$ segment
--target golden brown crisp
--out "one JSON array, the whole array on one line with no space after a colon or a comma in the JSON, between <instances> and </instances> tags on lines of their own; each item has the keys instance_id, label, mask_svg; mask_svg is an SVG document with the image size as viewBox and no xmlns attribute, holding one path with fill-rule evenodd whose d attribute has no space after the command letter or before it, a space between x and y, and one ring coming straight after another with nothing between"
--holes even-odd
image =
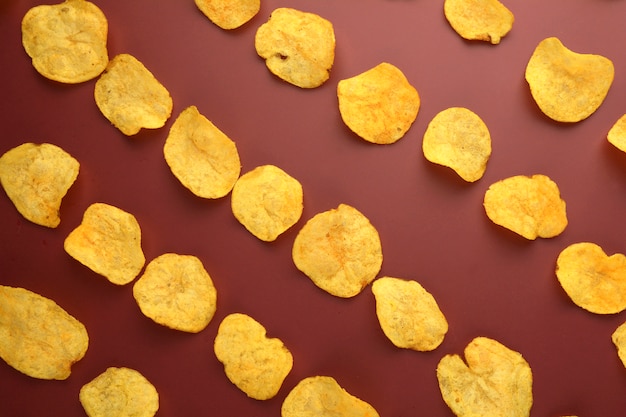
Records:
<instances>
[{"instance_id":1,"label":"golden brown crisp","mask_svg":"<svg viewBox=\"0 0 626 417\"><path fill-rule=\"evenodd\" d=\"M618 356L625 368L626 366L626 322L618 327L613 333L611 337L614 344L617 350Z\"/></svg>"},{"instance_id":2,"label":"golden brown crisp","mask_svg":"<svg viewBox=\"0 0 626 417\"><path fill-rule=\"evenodd\" d=\"M626 152L626 113L616 121L609 131L607 135L607 140L614 146L623 152Z\"/></svg>"},{"instance_id":3,"label":"golden brown crisp","mask_svg":"<svg viewBox=\"0 0 626 417\"><path fill-rule=\"evenodd\" d=\"M463 38L469 40L476 40L489 42L492 44L499 44L502 38L508 34L511 30L514 22L514 14L498 0L445 0L444 5L444 13L446 18L454 30Z\"/></svg>"},{"instance_id":4,"label":"golden brown crisp","mask_svg":"<svg viewBox=\"0 0 626 417\"><path fill-rule=\"evenodd\" d=\"M195 3L205 16L206 16L215 24L221 28L226 30L235 29L243 25L253 18L260 11L260 0L195 0Z\"/></svg>"}]
</instances>

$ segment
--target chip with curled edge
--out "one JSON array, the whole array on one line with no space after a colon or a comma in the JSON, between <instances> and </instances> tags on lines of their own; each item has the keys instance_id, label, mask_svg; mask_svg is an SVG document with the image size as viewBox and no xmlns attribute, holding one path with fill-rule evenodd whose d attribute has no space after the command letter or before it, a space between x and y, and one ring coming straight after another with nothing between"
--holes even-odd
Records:
<instances>
[{"instance_id":1,"label":"chip with curled edge","mask_svg":"<svg viewBox=\"0 0 626 417\"><path fill-rule=\"evenodd\" d=\"M195 0L195 3L205 16L220 28L228 30L235 29L243 25L253 18L260 11L260 0Z\"/></svg>"},{"instance_id":2,"label":"chip with curled edge","mask_svg":"<svg viewBox=\"0 0 626 417\"><path fill-rule=\"evenodd\" d=\"M490 42L492 44L499 44L502 38L510 32L514 23L514 14L498 0L445 0L444 5L444 13L446 18L454 30L464 39Z\"/></svg>"}]
</instances>

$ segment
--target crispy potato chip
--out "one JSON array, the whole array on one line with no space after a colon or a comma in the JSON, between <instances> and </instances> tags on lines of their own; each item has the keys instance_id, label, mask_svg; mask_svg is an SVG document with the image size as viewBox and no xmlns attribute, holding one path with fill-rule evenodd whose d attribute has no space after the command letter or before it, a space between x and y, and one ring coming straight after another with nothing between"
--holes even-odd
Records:
<instances>
[{"instance_id":1,"label":"crispy potato chip","mask_svg":"<svg viewBox=\"0 0 626 417\"><path fill-rule=\"evenodd\" d=\"M613 314L618 313L626 309L626 256L619 253L607 256L600 246L594 243L586 242L581 242L570 245L559 254L556 265L556 275L561 286L576 305L588 311L598 314Z\"/></svg>"},{"instance_id":2,"label":"crispy potato chip","mask_svg":"<svg viewBox=\"0 0 626 417\"><path fill-rule=\"evenodd\" d=\"M251 398L259 400L266 400L274 397L280 389L284 380L292 369L293 363L293 356L280 339L266 337L266 328L249 316L241 313L234 313L225 317L220 325L214 343L214 351L217 358L224 366L224 371L231 382Z\"/></svg>"},{"instance_id":3,"label":"crispy potato chip","mask_svg":"<svg viewBox=\"0 0 626 417\"><path fill-rule=\"evenodd\" d=\"M484 337L477 337L467 345L464 351L465 361L458 355L448 354L441 359L437 367L437 376L442 397L448 406L457 417L476 417L480 416L501 417L528 417L533 402L532 387L532 370L521 354L508 348L495 340Z\"/></svg>"},{"instance_id":4,"label":"crispy potato chip","mask_svg":"<svg viewBox=\"0 0 626 417\"><path fill-rule=\"evenodd\" d=\"M8 151L0 157L0 181L7 195L23 217L34 223L55 229L60 223L60 207L63 198L78 176L80 165L78 161L58 146L46 143L42 144L25 143Z\"/></svg>"},{"instance_id":5,"label":"crispy potato chip","mask_svg":"<svg viewBox=\"0 0 626 417\"><path fill-rule=\"evenodd\" d=\"M382 63L354 77L338 81L337 94L340 113L343 121L352 131L366 141L377 144L391 144L402 138L416 119L420 106L420 98L418 92L409 82L401 70L389 63Z\"/></svg>"},{"instance_id":6,"label":"crispy potato chip","mask_svg":"<svg viewBox=\"0 0 626 417\"><path fill-rule=\"evenodd\" d=\"M565 47L557 37L551 37L543 40L538 44L527 65L525 73L525 78L530 88L531 94L541 111L551 119L561 122L578 122L588 117L596 111L605 99L614 79L614 66L611 60L600 55L576 53Z\"/></svg>"},{"instance_id":7,"label":"crispy potato chip","mask_svg":"<svg viewBox=\"0 0 626 417\"><path fill-rule=\"evenodd\" d=\"M194 105L183 110L172 125L163 150L166 161L172 172L183 185L196 195L203 198L215 199L223 197L231 191L240 174L241 164L236 144L210 121L200 113Z\"/></svg>"},{"instance_id":8,"label":"crispy potato chip","mask_svg":"<svg viewBox=\"0 0 626 417\"><path fill-rule=\"evenodd\" d=\"M454 30L463 38L469 40L476 40L489 42L492 44L499 44L502 38L508 34L511 30L514 22L514 17L513 13L497 0L445 0L444 5L444 13L446 18Z\"/></svg>"},{"instance_id":9,"label":"crispy potato chip","mask_svg":"<svg viewBox=\"0 0 626 417\"><path fill-rule=\"evenodd\" d=\"M431 351L437 348L442 342L448 330L448 324L434 297L417 282L391 277L381 277L373 282L372 289L376 302L376 313L383 332L396 347L420 351Z\"/></svg>"},{"instance_id":10,"label":"crispy potato chip","mask_svg":"<svg viewBox=\"0 0 626 417\"><path fill-rule=\"evenodd\" d=\"M299 232L294 241L292 252L292 257L296 267L311 279L318 287L331 294L340 297L347 298L355 296L361 292L369 283L373 281L380 270L383 258L380 238L378 232L366 217L356 209L346 204L340 204L337 208L320 213L309 219Z\"/></svg>"},{"instance_id":11,"label":"crispy potato chip","mask_svg":"<svg viewBox=\"0 0 626 417\"><path fill-rule=\"evenodd\" d=\"M329 79L335 56L335 36L332 23L318 15L289 8L278 8L272 12L267 22L258 28L255 38L255 47L258 55L264 59L267 67L273 74L285 81L302 88L315 88L321 85Z\"/></svg>"},{"instance_id":12,"label":"crispy potato chip","mask_svg":"<svg viewBox=\"0 0 626 417\"><path fill-rule=\"evenodd\" d=\"M612 336L612 340L617 350L618 356L625 368L626 366L626 322L621 325L613 332Z\"/></svg>"},{"instance_id":13,"label":"crispy potato chip","mask_svg":"<svg viewBox=\"0 0 626 417\"><path fill-rule=\"evenodd\" d=\"M25 289L5 286L0 286L0 356L7 364L30 377L49 380L64 380L70 376L72 365L83 358L88 348L89 339L85 326L69 314L52 300Z\"/></svg>"},{"instance_id":14,"label":"crispy potato chip","mask_svg":"<svg viewBox=\"0 0 626 417\"><path fill-rule=\"evenodd\" d=\"M464 180L468 182L474 182L482 178L491 154L491 138L489 130L481 118L469 109L458 107L453 107L440 112L431 120L423 137L422 145L424 156L431 162L451 168Z\"/></svg>"},{"instance_id":15,"label":"crispy potato chip","mask_svg":"<svg viewBox=\"0 0 626 417\"><path fill-rule=\"evenodd\" d=\"M237 28L243 25L252 19L260 11L260 0L195 0L195 3L202 12L207 17L220 28L228 30Z\"/></svg>"},{"instance_id":16,"label":"crispy potato chip","mask_svg":"<svg viewBox=\"0 0 626 417\"><path fill-rule=\"evenodd\" d=\"M41 75L52 80L64 83L80 83L95 78L103 72L108 63L107 39L108 23L105 15L95 4L84 0L67 0L59 4L35 6L28 11L23 18L21 26L22 34L22 44L27 54L31 57L33 66Z\"/></svg>"},{"instance_id":17,"label":"crispy potato chip","mask_svg":"<svg viewBox=\"0 0 626 417\"><path fill-rule=\"evenodd\" d=\"M81 224L68 235L64 242L64 250L75 259L95 272L105 277L111 282L118 285L123 285L129 283L139 274L145 263L145 258L141 246L141 230L134 216L116 207L102 203L94 203L88 207L84 213Z\"/></svg>"},{"instance_id":18,"label":"crispy potato chip","mask_svg":"<svg viewBox=\"0 0 626 417\"><path fill-rule=\"evenodd\" d=\"M607 140L613 145L621 151L626 152L626 114L621 117L618 120L612 127L609 131L607 135Z\"/></svg>"},{"instance_id":19,"label":"crispy potato chip","mask_svg":"<svg viewBox=\"0 0 626 417\"><path fill-rule=\"evenodd\" d=\"M79 400L89 417L129 416L136 417L153 417L159 409L159 395L155 387L139 372L133 369L122 367L110 367L104 372L82 387L79 393Z\"/></svg>"},{"instance_id":20,"label":"crispy potato chip","mask_svg":"<svg viewBox=\"0 0 626 417\"><path fill-rule=\"evenodd\" d=\"M110 61L105 71L96 82L94 95L97 106L105 117L126 136L136 135L142 128L155 129L162 127L171 115L173 104L172 99L168 91L140 61L128 54L119 54Z\"/></svg>"},{"instance_id":21,"label":"crispy potato chip","mask_svg":"<svg viewBox=\"0 0 626 417\"><path fill-rule=\"evenodd\" d=\"M510 177L492 184L486 192L484 198L484 207L487 215L492 222L508 229L530 240L534 240L538 237L545 238L555 237L563 232L568 223L566 213L566 204L561 198L558 186L547 176L538 174L531 177L522 175Z\"/></svg>"}]
</instances>

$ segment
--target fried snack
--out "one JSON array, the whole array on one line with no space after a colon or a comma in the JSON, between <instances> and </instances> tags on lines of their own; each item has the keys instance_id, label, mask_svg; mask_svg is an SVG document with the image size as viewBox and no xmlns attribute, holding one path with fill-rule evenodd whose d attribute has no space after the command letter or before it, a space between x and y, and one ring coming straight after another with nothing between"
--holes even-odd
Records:
<instances>
[{"instance_id":1,"label":"fried snack","mask_svg":"<svg viewBox=\"0 0 626 417\"><path fill-rule=\"evenodd\" d=\"M313 376L301 380L286 397L281 408L281 417L379 417L377 411L368 403L352 395L339 385L334 378L327 376Z\"/></svg>"},{"instance_id":2,"label":"fried snack","mask_svg":"<svg viewBox=\"0 0 626 417\"><path fill-rule=\"evenodd\" d=\"M437 367L437 377L443 400L457 417L497 416L502 417L528 417L533 402L532 387L532 370L521 354L508 348L495 340L484 337L477 337L467 345L464 351L465 361L458 355L448 354L441 359Z\"/></svg>"},{"instance_id":3,"label":"fried snack","mask_svg":"<svg viewBox=\"0 0 626 417\"><path fill-rule=\"evenodd\" d=\"M335 35L332 23L318 15L289 8L278 8L272 12L267 22L258 28L255 38L255 47L258 55L263 58L269 71L286 82L302 88L317 88L329 79L335 56Z\"/></svg>"},{"instance_id":4,"label":"fried snack","mask_svg":"<svg viewBox=\"0 0 626 417\"><path fill-rule=\"evenodd\" d=\"M215 199L223 197L231 191L240 174L241 164L236 144L210 121L200 113L194 105L183 110L172 125L163 150L165 159L172 172L181 183L194 194L202 198Z\"/></svg>"},{"instance_id":5,"label":"fried snack","mask_svg":"<svg viewBox=\"0 0 626 417\"><path fill-rule=\"evenodd\" d=\"M621 117L618 120L612 127L609 131L607 135L607 140L613 145L621 151L626 152L626 114Z\"/></svg>"},{"instance_id":6,"label":"fried snack","mask_svg":"<svg viewBox=\"0 0 626 417\"><path fill-rule=\"evenodd\" d=\"M559 254L556 264L556 275L559 282L567 294L576 305L590 312L598 314L616 314L626 309L626 256L618 253L608 256L601 247L594 243L586 242L581 242L570 245Z\"/></svg>"},{"instance_id":7,"label":"fried snack","mask_svg":"<svg viewBox=\"0 0 626 417\"><path fill-rule=\"evenodd\" d=\"M293 356L280 339L266 337L266 328L249 316L241 313L234 313L225 317L220 325L214 343L214 351L217 358L224 366L225 374L232 383L251 398L259 400L266 400L274 397L280 389L284 380L292 369L293 363Z\"/></svg>"},{"instance_id":8,"label":"fried snack","mask_svg":"<svg viewBox=\"0 0 626 417\"><path fill-rule=\"evenodd\" d=\"M366 141L377 144L391 144L402 138L416 119L420 106L420 98L418 92L409 82L401 70L389 63L382 63L354 77L338 81L337 94L340 113L343 121L353 132Z\"/></svg>"},{"instance_id":9,"label":"fried snack","mask_svg":"<svg viewBox=\"0 0 626 417\"><path fill-rule=\"evenodd\" d=\"M162 127L169 118L173 107L173 101L168 91L141 62L131 55L127 54L119 54L110 61L105 71L96 82L94 94L97 106L106 118L125 135L130 136L137 134L142 128L155 129Z\"/></svg>"},{"instance_id":10,"label":"fried snack","mask_svg":"<svg viewBox=\"0 0 626 417\"><path fill-rule=\"evenodd\" d=\"M139 274L145 263L145 258L141 246L141 231L138 223L133 215L113 206L102 203L94 203L88 207L84 213L81 224L68 235L64 242L64 249L72 257L95 272L105 277L111 282L117 285L123 285L129 283Z\"/></svg>"},{"instance_id":11,"label":"fried snack","mask_svg":"<svg viewBox=\"0 0 626 417\"><path fill-rule=\"evenodd\" d=\"M52 300L25 289L6 286L0 286L0 357L13 368L33 378L52 380L64 380L70 376L72 365L83 358L88 348L89 339L85 326L69 314Z\"/></svg>"},{"instance_id":12,"label":"fried snack","mask_svg":"<svg viewBox=\"0 0 626 417\"><path fill-rule=\"evenodd\" d=\"M440 112L430 122L424 135L422 146L424 155L428 161L451 168L464 180L468 182L474 182L482 178L491 154L491 138L489 130L481 118L469 109L458 107L453 107Z\"/></svg>"},{"instance_id":13,"label":"fried snack","mask_svg":"<svg viewBox=\"0 0 626 417\"><path fill-rule=\"evenodd\" d=\"M55 228L60 224L60 207L63 198L78 176L80 165L78 161L58 146L45 143L41 144L25 143L8 151L0 157L0 183L20 214L29 221L46 227Z\"/></svg>"},{"instance_id":14,"label":"fried snack","mask_svg":"<svg viewBox=\"0 0 626 417\"><path fill-rule=\"evenodd\" d=\"M252 19L260 11L260 0L195 0L195 3L201 12L220 28L228 30L235 29L243 25Z\"/></svg>"},{"instance_id":15,"label":"fried snack","mask_svg":"<svg viewBox=\"0 0 626 417\"><path fill-rule=\"evenodd\" d=\"M565 47L557 37L551 37L543 40L538 44L527 65L525 73L525 79L529 85L532 96L542 112L554 121L574 123L585 119L595 112L603 102L612 84L614 77L614 66L611 60L600 55L576 53Z\"/></svg>"},{"instance_id":16,"label":"fried snack","mask_svg":"<svg viewBox=\"0 0 626 417\"><path fill-rule=\"evenodd\" d=\"M129 416L136 417L153 417L159 409L159 395L155 387L139 372L133 369L122 367L110 367L101 374L83 386L79 392L79 400L89 417Z\"/></svg>"},{"instance_id":17,"label":"fried snack","mask_svg":"<svg viewBox=\"0 0 626 417\"><path fill-rule=\"evenodd\" d=\"M232 211L237 220L256 237L264 241L273 241L296 223L300 219L303 209L303 189L299 182L281 169L272 165L264 165L256 168L240 177L234 186L231 199Z\"/></svg>"},{"instance_id":18,"label":"fried snack","mask_svg":"<svg viewBox=\"0 0 626 417\"><path fill-rule=\"evenodd\" d=\"M448 330L448 324L434 297L415 281L389 277L381 277L373 282L372 289L376 302L376 313L383 332L396 347L420 351L431 351L437 348L442 342Z\"/></svg>"},{"instance_id":19,"label":"fried snack","mask_svg":"<svg viewBox=\"0 0 626 417\"><path fill-rule=\"evenodd\" d=\"M295 266L312 280L315 285L327 292L338 297L348 298L358 295L369 283L373 281L380 270L383 258L380 238L378 232L366 217L356 209L346 204L341 204L336 208L317 214L304 225L295 238L292 250L292 256Z\"/></svg>"},{"instance_id":20,"label":"fried snack","mask_svg":"<svg viewBox=\"0 0 626 417\"><path fill-rule=\"evenodd\" d=\"M444 15L454 30L463 38L469 40L476 40L489 42L492 44L499 44L502 38L508 34L512 28L514 21L514 17L513 13L497 0L445 0L444 5Z\"/></svg>"},{"instance_id":21,"label":"fried snack","mask_svg":"<svg viewBox=\"0 0 626 417\"><path fill-rule=\"evenodd\" d=\"M28 11L23 18L21 26L23 47L28 55L32 60L32 65L42 76L55 81L72 84L79 83L93 79L102 73L108 64L107 40L108 24L106 17L96 5L88 1L82 0L67 0L59 4L35 6Z\"/></svg>"},{"instance_id":22,"label":"fried snack","mask_svg":"<svg viewBox=\"0 0 626 417\"><path fill-rule=\"evenodd\" d=\"M484 198L484 207L487 215L492 222L508 229L530 240L534 240L538 237L545 238L555 237L564 231L568 223L566 213L566 204L561 198L557 184L545 175L538 174L531 177L522 175L510 177L492 184L486 192Z\"/></svg>"},{"instance_id":23,"label":"fried snack","mask_svg":"<svg viewBox=\"0 0 626 417\"><path fill-rule=\"evenodd\" d=\"M621 325L613 332L612 336L612 340L617 350L618 356L625 368L626 366L626 322Z\"/></svg>"}]
</instances>

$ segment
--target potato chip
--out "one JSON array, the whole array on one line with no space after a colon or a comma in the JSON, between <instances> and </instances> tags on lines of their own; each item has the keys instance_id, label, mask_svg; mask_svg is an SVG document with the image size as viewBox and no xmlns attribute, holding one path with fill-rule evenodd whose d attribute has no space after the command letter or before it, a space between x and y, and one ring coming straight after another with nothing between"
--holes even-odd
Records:
<instances>
[{"instance_id":1,"label":"potato chip","mask_svg":"<svg viewBox=\"0 0 626 417\"><path fill-rule=\"evenodd\" d=\"M376 302L376 313L383 332L396 347L420 351L431 351L437 348L442 342L448 330L448 324L434 297L417 282L412 280L407 280L391 277L381 277L373 282L372 289Z\"/></svg>"},{"instance_id":2,"label":"potato chip","mask_svg":"<svg viewBox=\"0 0 626 417\"><path fill-rule=\"evenodd\" d=\"M301 184L295 179L281 169L273 165L263 165L252 170L240 177L233 189L231 202L233 214L241 224L256 237L264 241L273 241L296 223L300 219L303 209L303 192Z\"/></svg>"},{"instance_id":3,"label":"potato chip","mask_svg":"<svg viewBox=\"0 0 626 417\"><path fill-rule=\"evenodd\" d=\"M21 26L22 34L22 44L27 54L31 57L34 68L45 77L58 82L75 84L90 80L100 75L108 65L107 37L108 29L108 23L105 15L95 4L85 0L67 0L59 4L35 6L28 11L23 18Z\"/></svg>"},{"instance_id":4,"label":"potato chip","mask_svg":"<svg viewBox=\"0 0 626 417\"><path fill-rule=\"evenodd\" d=\"M626 366L626 322L618 327L612 334L612 340L617 350L618 356L625 368Z\"/></svg>"},{"instance_id":5,"label":"potato chip","mask_svg":"<svg viewBox=\"0 0 626 417\"><path fill-rule=\"evenodd\" d=\"M96 103L103 115L125 135L130 136L137 134L142 128L155 129L162 127L169 118L173 107L173 101L168 91L141 62L131 55L127 54L119 54L110 61L105 71L96 82L94 94Z\"/></svg>"},{"instance_id":6,"label":"potato chip","mask_svg":"<svg viewBox=\"0 0 626 417\"><path fill-rule=\"evenodd\" d=\"M0 357L13 368L33 378L52 380L64 380L70 376L72 365L83 358L88 348L89 339L85 326L52 300L25 289L6 286L0 286Z\"/></svg>"},{"instance_id":7,"label":"potato chip","mask_svg":"<svg viewBox=\"0 0 626 417\"><path fill-rule=\"evenodd\" d=\"M293 356L280 339L267 337L265 328L250 316L240 313L234 313L225 317L220 325L214 343L214 351L217 358L224 366L224 371L231 382L251 398L259 400L266 400L274 397L280 389L284 380L292 369L293 363Z\"/></svg>"},{"instance_id":8,"label":"potato chip","mask_svg":"<svg viewBox=\"0 0 626 417\"><path fill-rule=\"evenodd\" d=\"M83 386L79 393L79 400L89 417L129 416L136 417L153 417L159 409L159 395L155 387L139 372L133 369L124 367L110 367L101 374Z\"/></svg>"},{"instance_id":9,"label":"potato chip","mask_svg":"<svg viewBox=\"0 0 626 417\"><path fill-rule=\"evenodd\" d=\"M626 256L618 253L608 256L601 247L594 243L588 242L581 242L570 245L559 254L556 265L556 275L560 284L574 303L585 310L598 314L613 314L618 313L626 309Z\"/></svg>"},{"instance_id":10,"label":"potato chip","mask_svg":"<svg viewBox=\"0 0 626 417\"><path fill-rule=\"evenodd\" d=\"M354 77L338 81L337 94L340 113L343 121L353 132L366 141L377 144L389 144L394 143L403 137L416 119L420 106L420 98L418 92L409 82L400 69L389 63L382 63Z\"/></svg>"},{"instance_id":11,"label":"potato chip","mask_svg":"<svg viewBox=\"0 0 626 417\"><path fill-rule=\"evenodd\" d=\"M491 138L489 130L481 118L475 113L468 109L460 107L452 107L440 112L431 120L423 137L422 145L424 156L431 162L451 168L464 180L468 182L474 182L482 178L491 154Z\"/></svg>"},{"instance_id":12,"label":"potato chip","mask_svg":"<svg viewBox=\"0 0 626 417\"><path fill-rule=\"evenodd\" d=\"M513 13L497 0L445 0L444 5L444 15L454 30L463 38L469 40L476 40L489 42L492 44L499 44L502 38L508 34L511 30L514 22L514 17Z\"/></svg>"},{"instance_id":13,"label":"potato chip","mask_svg":"<svg viewBox=\"0 0 626 417\"><path fill-rule=\"evenodd\" d=\"M194 194L203 198L214 199L223 197L231 191L240 174L241 164L236 144L210 121L200 113L194 105L183 110L172 125L163 150L166 161L172 172L182 184Z\"/></svg>"},{"instance_id":14,"label":"potato chip","mask_svg":"<svg viewBox=\"0 0 626 417\"><path fill-rule=\"evenodd\" d=\"M617 120L617 122L612 126L607 135L607 140L613 145L620 150L626 153L626 114Z\"/></svg>"},{"instance_id":15,"label":"potato chip","mask_svg":"<svg viewBox=\"0 0 626 417\"><path fill-rule=\"evenodd\" d=\"M538 44L527 65L525 73L526 80L529 85L532 96L542 112L554 121L575 123L585 119L595 112L603 102L612 84L614 77L614 66L611 60L600 55L576 53L565 47L557 37L551 37L543 40Z\"/></svg>"},{"instance_id":16,"label":"potato chip","mask_svg":"<svg viewBox=\"0 0 626 417\"><path fill-rule=\"evenodd\" d=\"M557 184L545 175L538 174L531 176L522 175L510 177L492 184L486 192L484 198L484 207L487 215L492 222L508 229L530 240L534 240L538 237L545 238L555 237L563 232L567 225L566 204L561 198Z\"/></svg>"},{"instance_id":17,"label":"potato chip","mask_svg":"<svg viewBox=\"0 0 626 417\"><path fill-rule=\"evenodd\" d=\"M23 217L34 223L55 229L60 223L60 207L63 198L78 176L80 165L78 161L58 146L46 143L41 144L25 143L8 151L0 157L0 181L7 195Z\"/></svg>"},{"instance_id":18,"label":"potato chip","mask_svg":"<svg viewBox=\"0 0 626 417\"><path fill-rule=\"evenodd\" d=\"M441 359L437 367L437 377L443 400L457 417L476 417L480 416L501 417L528 417L533 403L532 384L532 370L521 354L508 348L497 341L484 337L477 337L467 345L464 351L465 361L458 355L448 354Z\"/></svg>"},{"instance_id":19,"label":"potato chip","mask_svg":"<svg viewBox=\"0 0 626 417\"><path fill-rule=\"evenodd\" d=\"M320 213L309 219L299 232L294 241L292 252L292 257L296 267L311 279L316 286L333 295L345 298L353 297L360 293L369 283L373 281L380 270L383 258L380 238L378 232L366 217L354 207L341 203L337 208Z\"/></svg>"},{"instance_id":20,"label":"potato chip","mask_svg":"<svg viewBox=\"0 0 626 417\"><path fill-rule=\"evenodd\" d=\"M332 23L316 14L288 8L278 8L272 12L267 22L258 28L255 38L255 47L259 56L263 58L269 71L278 77L287 82L302 88L317 88L329 79L335 56L335 35Z\"/></svg>"},{"instance_id":21,"label":"potato chip","mask_svg":"<svg viewBox=\"0 0 626 417\"><path fill-rule=\"evenodd\" d=\"M253 18L260 11L260 0L195 0L195 4L202 12L206 16L215 24L220 28L228 30L235 29L243 25Z\"/></svg>"},{"instance_id":22,"label":"potato chip","mask_svg":"<svg viewBox=\"0 0 626 417\"><path fill-rule=\"evenodd\" d=\"M123 285L129 283L139 274L145 263L145 258L141 246L141 231L138 223L133 215L114 206L102 203L94 203L88 207L84 213L81 224L68 235L64 242L64 249L72 257L98 274L103 276L116 285Z\"/></svg>"}]
</instances>

